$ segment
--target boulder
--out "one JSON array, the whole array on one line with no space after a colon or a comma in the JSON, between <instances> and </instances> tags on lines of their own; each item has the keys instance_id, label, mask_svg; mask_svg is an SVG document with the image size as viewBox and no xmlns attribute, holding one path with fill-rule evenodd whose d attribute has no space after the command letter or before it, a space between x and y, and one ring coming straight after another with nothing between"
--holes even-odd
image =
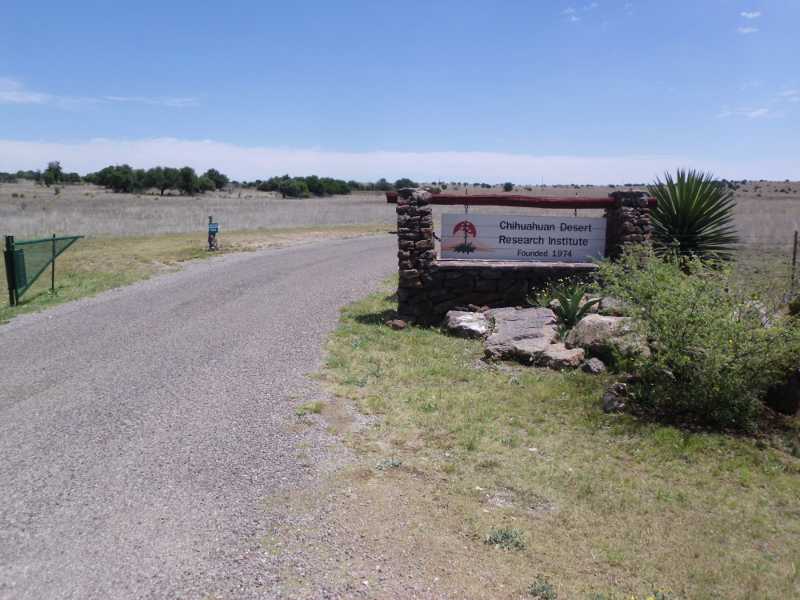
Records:
<instances>
[{"instance_id":1,"label":"boulder","mask_svg":"<svg viewBox=\"0 0 800 600\"><path fill-rule=\"evenodd\" d=\"M554 343L545 348L538 359L539 363L549 368L557 370L578 368L584 360L585 354L583 349L579 348L569 349L563 344L559 343Z\"/></svg>"},{"instance_id":2,"label":"boulder","mask_svg":"<svg viewBox=\"0 0 800 600\"><path fill-rule=\"evenodd\" d=\"M581 369L585 372L591 374L600 374L606 371L606 367L604 363L599 359L593 357L586 361L581 365Z\"/></svg>"},{"instance_id":3,"label":"boulder","mask_svg":"<svg viewBox=\"0 0 800 600\"><path fill-rule=\"evenodd\" d=\"M624 314L625 304L620 300L610 296L602 297L597 307L599 314L609 316L623 316Z\"/></svg>"},{"instance_id":4,"label":"boulder","mask_svg":"<svg viewBox=\"0 0 800 600\"><path fill-rule=\"evenodd\" d=\"M480 338L485 336L489 331L489 321L484 314L475 312L469 312L452 310L446 313L444 326L449 333L462 337L473 338Z\"/></svg>"},{"instance_id":5,"label":"boulder","mask_svg":"<svg viewBox=\"0 0 800 600\"><path fill-rule=\"evenodd\" d=\"M606 360L612 360L616 352L624 355L637 354L649 356L650 351L643 338L633 330L631 318L625 317L617 317L598 314L588 314L568 333L565 341L567 348L573 348L580 347L585 349L589 355Z\"/></svg>"},{"instance_id":6,"label":"boulder","mask_svg":"<svg viewBox=\"0 0 800 600\"><path fill-rule=\"evenodd\" d=\"M602 401L602 407L604 412L609 413L622 412L625 408L628 392L627 385L624 383L618 382L611 385L604 393Z\"/></svg>"},{"instance_id":7,"label":"boulder","mask_svg":"<svg viewBox=\"0 0 800 600\"><path fill-rule=\"evenodd\" d=\"M539 364L542 353L552 345L553 341L550 337L543 336L541 337L533 337L510 341L508 346L509 350L503 357L503 358L516 360L524 364Z\"/></svg>"},{"instance_id":8,"label":"boulder","mask_svg":"<svg viewBox=\"0 0 800 600\"><path fill-rule=\"evenodd\" d=\"M530 362L551 343L557 338L556 319L554 314L550 309L544 308L501 308L487 311L485 314L493 324L492 332L485 342L486 353L488 357L496 359L513 359Z\"/></svg>"},{"instance_id":9,"label":"boulder","mask_svg":"<svg viewBox=\"0 0 800 600\"><path fill-rule=\"evenodd\" d=\"M797 369L788 379L785 383L771 388L768 392L766 398L767 405L774 410L783 414L792 415L796 415L800 410L800 369Z\"/></svg>"},{"instance_id":10,"label":"boulder","mask_svg":"<svg viewBox=\"0 0 800 600\"><path fill-rule=\"evenodd\" d=\"M401 330L407 328L407 322L401 319L393 319L392 320L388 320L384 323L393 330Z\"/></svg>"}]
</instances>

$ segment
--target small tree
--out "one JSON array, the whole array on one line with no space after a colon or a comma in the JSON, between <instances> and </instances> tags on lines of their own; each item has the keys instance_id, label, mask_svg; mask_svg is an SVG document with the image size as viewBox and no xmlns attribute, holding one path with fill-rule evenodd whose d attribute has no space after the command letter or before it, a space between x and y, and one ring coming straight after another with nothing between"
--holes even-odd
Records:
<instances>
[{"instance_id":1,"label":"small tree","mask_svg":"<svg viewBox=\"0 0 800 600\"><path fill-rule=\"evenodd\" d=\"M396 180L394 184L395 189L410 188L415 188L419 187L419 184L408 178L401 178Z\"/></svg>"},{"instance_id":2,"label":"small tree","mask_svg":"<svg viewBox=\"0 0 800 600\"><path fill-rule=\"evenodd\" d=\"M282 195L284 197L297 198L308 197L310 194L308 187L303 178L292 178L290 179L283 179L278 186L278 190Z\"/></svg>"},{"instance_id":3,"label":"small tree","mask_svg":"<svg viewBox=\"0 0 800 600\"><path fill-rule=\"evenodd\" d=\"M193 168L186 166L179 170L178 177L178 188L183 194L190 195L194 195L198 188L198 178Z\"/></svg>"},{"instance_id":4,"label":"small tree","mask_svg":"<svg viewBox=\"0 0 800 600\"><path fill-rule=\"evenodd\" d=\"M229 184L229 178L215 169L210 169L205 172L203 176L207 178L213 182L215 186L215 189L222 189Z\"/></svg>"},{"instance_id":5,"label":"small tree","mask_svg":"<svg viewBox=\"0 0 800 600\"><path fill-rule=\"evenodd\" d=\"M59 161L52 161L48 163L47 169L43 172L43 180L45 185L49 187L51 185L55 183L61 182L63 173L62 168Z\"/></svg>"},{"instance_id":6,"label":"small tree","mask_svg":"<svg viewBox=\"0 0 800 600\"><path fill-rule=\"evenodd\" d=\"M510 182L505 182L503 185L503 190L506 192L510 192L514 190L514 184Z\"/></svg>"},{"instance_id":7,"label":"small tree","mask_svg":"<svg viewBox=\"0 0 800 600\"><path fill-rule=\"evenodd\" d=\"M392 184L388 182L385 178L380 178L375 184L375 189L379 191L388 191L392 190Z\"/></svg>"},{"instance_id":8,"label":"small tree","mask_svg":"<svg viewBox=\"0 0 800 600\"><path fill-rule=\"evenodd\" d=\"M197 183L197 187L200 192L203 193L216 190L217 189L215 183L211 178L204 174L198 178Z\"/></svg>"}]
</instances>

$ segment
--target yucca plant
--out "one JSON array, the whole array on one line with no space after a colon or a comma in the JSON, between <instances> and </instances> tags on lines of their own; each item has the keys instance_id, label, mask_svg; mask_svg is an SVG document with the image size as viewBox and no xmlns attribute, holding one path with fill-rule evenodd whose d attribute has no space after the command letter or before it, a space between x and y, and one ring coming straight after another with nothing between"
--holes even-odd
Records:
<instances>
[{"instance_id":1,"label":"yucca plant","mask_svg":"<svg viewBox=\"0 0 800 600\"><path fill-rule=\"evenodd\" d=\"M587 291L586 286L567 280L562 280L551 285L544 291L537 295L529 297L529 304L543 306L550 306L558 319L560 334L564 335L578 323L590 310L593 306L600 302L600 298L589 298L584 301Z\"/></svg>"},{"instance_id":2,"label":"yucca plant","mask_svg":"<svg viewBox=\"0 0 800 600\"><path fill-rule=\"evenodd\" d=\"M658 250L675 252L683 256L695 256L706 259L729 259L738 240L733 222L733 212L735 205L732 191L716 182L711 174L700 171L678 169L675 177L665 172L664 181L658 180L648 188L650 193L657 201L657 206L651 213L654 230L654 241Z\"/></svg>"}]
</instances>

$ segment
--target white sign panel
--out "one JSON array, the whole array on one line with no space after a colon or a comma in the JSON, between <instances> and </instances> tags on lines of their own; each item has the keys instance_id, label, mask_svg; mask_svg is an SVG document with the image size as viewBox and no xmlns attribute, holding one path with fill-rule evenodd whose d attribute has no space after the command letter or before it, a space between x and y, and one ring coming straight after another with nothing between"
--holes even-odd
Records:
<instances>
[{"instance_id":1,"label":"white sign panel","mask_svg":"<svg viewBox=\"0 0 800 600\"><path fill-rule=\"evenodd\" d=\"M570 262L587 262L602 257L605 249L606 218L581 218L540 216L476 214L462 214L442 214L441 258L473 260L504 260Z\"/></svg>"}]
</instances>

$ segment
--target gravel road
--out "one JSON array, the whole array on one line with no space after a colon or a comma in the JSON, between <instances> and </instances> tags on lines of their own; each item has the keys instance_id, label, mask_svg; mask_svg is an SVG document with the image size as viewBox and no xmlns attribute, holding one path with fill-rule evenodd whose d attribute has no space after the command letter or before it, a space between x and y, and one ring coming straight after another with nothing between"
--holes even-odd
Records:
<instances>
[{"instance_id":1,"label":"gravel road","mask_svg":"<svg viewBox=\"0 0 800 600\"><path fill-rule=\"evenodd\" d=\"M393 270L395 239L387 236L318 243L219 258L190 264L182 271L0 325L0 343L4 349L0 371L0 598L28 599L203 598L275 598L276 577L259 559L259 536L264 534L264 498L279 489L313 485L315 461L325 444L325 433L298 426L295 407L322 394L306 375L319 368L325 336L335 326L339 307L371 291Z\"/></svg>"}]
</instances>

